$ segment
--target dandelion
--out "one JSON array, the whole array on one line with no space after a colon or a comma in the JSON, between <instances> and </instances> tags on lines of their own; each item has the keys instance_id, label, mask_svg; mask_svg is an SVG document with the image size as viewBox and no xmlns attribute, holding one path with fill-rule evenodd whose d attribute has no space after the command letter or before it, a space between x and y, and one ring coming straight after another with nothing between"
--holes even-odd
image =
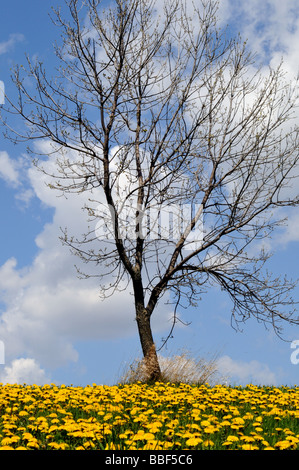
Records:
<instances>
[{"instance_id":1,"label":"dandelion","mask_svg":"<svg viewBox=\"0 0 299 470\"><path fill-rule=\"evenodd\" d=\"M281 440L283 441L278 441L275 445L276 448L279 448L279 450L283 450L287 449L292 446L292 443L290 441L286 440Z\"/></svg>"},{"instance_id":2,"label":"dandelion","mask_svg":"<svg viewBox=\"0 0 299 470\"><path fill-rule=\"evenodd\" d=\"M260 449L258 447L251 444L244 444L241 446L242 450L256 450Z\"/></svg>"},{"instance_id":3,"label":"dandelion","mask_svg":"<svg viewBox=\"0 0 299 470\"><path fill-rule=\"evenodd\" d=\"M204 428L204 432L207 434L214 434L218 429L218 428L212 425L211 425L209 426L208 426Z\"/></svg>"},{"instance_id":4,"label":"dandelion","mask_svg":"<svg viewBox=\"0 0 299 470\"><path fill-rule=\"evenodd\" d=\"M257 427L255 428L256 432L263 432L263 428L261 427Z\"/></svg>"},{"instance_id":5,"label":"dandelion","mask_svg":"<svg viewBox=\"0 0 299 470\"><path fill-rule=\"evenodd\" d=\"M1 446L6 446L12 443L11 439L10 437L6 437L2 439L1 442Z\"/></svg>"},{"instance_id":6,"label":"dandelion","mask_svg":"<svg viewBox=\"0 0 299 470\"><path fill-rule=\"evenodd\" d=\"M52 449L59 450L63 450L67 449L68 445L66 443L62 443L53 442L46 444Z\"/></svg>"},{"instance_id":7,"label":"dandelion","mask_svg":"<svg viewBox=\"0 0 299 470\"><path fill-rule=\"evenodd\" d=\"M226 440L229 442L235 442L239 441L239 438L237 436L233 435L228 435L230 436L227 436Z\"/></svg>"},{"instance_id":8,"label":"dandelion","mask_svg":"<svg viewBox=\"0 0 299 470\"><path fill-rule=\"evenodd\" d=\"M206 420L202 420L204 421L200 421L202 422L200 423L202 427L206 427L210 426L211 422L210 424L210 421Z\"/></svg>"},{"instance_id":9,"label":"dandelion","mask_svg":"<svg viewBox=\"0 0 299 470\"><path fill-rule=\"evenodd\" d=\"M143 430L139 430L135 436L133 438L134 441L141 440L145 439L144 438L145 431Z\"/></svg>"},{"instance_id":10,"label":"dandelion","mask_svg":"<svg viewBox=\"0 0 299 470\"><path fill-rule=\"evenodd\" d=\"M151 440L149 441L144 445L142 449L145 450L157 450L158 443L159 442L155 440Z\"/></svg>"},{"instance_id":11,"label":"dandelion","mask_svg":"<svg viewBox=\"0 0 299 470\"><path fill-rule=\"evenodd\" d=\"M244 419L240 417L235 417L237 418L234 418L232 422L234 424L232 425L243 426L245 423Z\"/></svg>"},{"instance_id":12,"label":"dandelion","mask_svg":"<svg viewBox=\"0 0 299 470\"><path fill-rule=\"evenodd\" d=\"M239 440L240 439L236 436L234 435L230 435L228 436L227 436L226 440L221 444L224 446L231 446L236 444Z\"/></svg>"},{"instance_id":13,"label":"dandelion","mask_svg":"<svg viewBox=\"0 0 299 470\"><path fill-rule=\"evenodd\" d=\"M255 442L255 438L252 436L241 436L240 438L241 440L246 442L248 443Z\"/></svg>"},{"instance_id":14,"label":"dandelion","mask_svg":"<svg viewBox=\"0 0 299 470\"><path fill-rule=\"evenodd\" d=\"M220 425L221 427L230 426L231 424L231 422L227 420L225 420L221 422Z\"/></svg>"},{"instance_id":15,"label":"dandelion","mask_svg":"<svg viewBox=\"0 0 299 470\"><path fill-rule=\"evenodd\" d=\"M203 446L208 447L213 447L215 445L213 441L211 440L206 440L203 442Z\"/></svg>"},{"instance_id":16,"label":"dandelion","mask_svg":"<svg viewBox=\"0 0 299 470\"><path fill-rule=\"evenodd\" d=\"M149 423L147 426L147 428L150 432L155 433L159 431L162 425L162 423L158 421L154 421L156 422Z\"/></svg>"},{"instance_id":17,"label":"dandelion","mask_svg":"<svg viewBox=\"0 0 299 470\"><path fill-rule=\"evenodd\" d=\"M153 440L155 439L155 435L153 433L147 432L148 433L144 433L143 438L145 440Z\"/></svg>"},{"instance_id":18,"label":"dandelion","mask_svg":"<svg viewBox=\"0 0 299 470\"><path fill-rule=\"evenodd\" d=\"M27 442L27 447L34 448L38 449L39 448L39 444L37 440L38 439L32 439Z\"/></svg>"},{"instance_id":19,"label":"dandelion","mask_svg":"<svg viewBox=\"0 0 299 470\"><path fill-rule=\"evenodd\" d=\"M186 445L189 447L190 445L190 447L194 447L198 445L199 443L203 442L201 438L197 438L193 437L191 438L190 438L186 441Z\"/></svg>"},{"instance_id":20,"label":"dandelion","mask_svg":"<svg viewBox=\"0 0 299 470\"><path fill-rule=\"evenodd\" d=\"M28 441L33 439L33 437L31 433L26 432L22 435L22 439L25 440L27 440Z\"/></svg>"}]
</instances>

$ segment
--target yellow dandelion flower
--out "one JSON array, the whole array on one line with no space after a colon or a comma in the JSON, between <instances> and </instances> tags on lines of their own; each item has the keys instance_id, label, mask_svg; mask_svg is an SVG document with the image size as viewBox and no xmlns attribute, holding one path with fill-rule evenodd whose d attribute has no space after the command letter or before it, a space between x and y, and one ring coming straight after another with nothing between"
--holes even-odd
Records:
<instances>
[{"instance_id":1,"label":"yellow dandelion flower","mask_svg":"<svg viewBox=\"0 0 299 470\"><path fill-rule=\"evenodd\" d=\"M201 426L206 427L211 425L211 422L208 420L204 420L200 422Z\"/></svg>"},{"instance_id":2,"label":"yellow dandelion flower","mask_svg":"<svg viewBox=\"0 0 299 470\"><path fill-rule=\"evenodd\" d=\"M207 447L213 447L215 445L213 441L211 440L205 440L203 443L204 446Z\"/></svg>"},{"instance_id":3,"label":"yellow dandelion flower","mask_svg":"<svg viewBox=\"0 0 299 470\"><path fill-rule=\"evenodd\" d=\"M157 449L158 441L156 440L151 440L147 442L142 448L142 450L155 450Z\"/></svg>"},{"instance_id":4,"label":"yellow dandelion flower","mask_svg":"<svg viewBox=\"0 0 299 470\"><path fill-rule=\"evenodd\" d=\"M103 420L106 421L110 420L113 416L112 413L108 413L104 416Z\"/></svg>"},{"instance_id":5,"label":"yellow dandelion flower","mask_svg":"<svg viewBox=\"0 0 299 470\"><path fill-rule=\"evenodd\" d=\"M196 424L192 423L190 427L192 429L200 430L200 426Z\"/></svg>"},{"instance_id":6,"label":"yellow dandelion flower","mask_svg":"<svg viewBox=\"0 0 299 470\"><path fill-rule=\"evenodd\" d=\"M287 449L288 448L292 446L292 443L290 441L286 440L281 440L283 441L278 441L275 445L275 447L277 447L281 450Z\"/></svg>"},{"instance_id":7,"label":"yellow dandelion flower","mask_svg":"<svg viewBox=\"0 0 299 470\"><path fill-rule=\"evenodd\" d=\"M51 425L49 429L47 429L48 434L49 433L52 433L59 429L58 426L54 425Z\"/></svg>"},{"instance_id":8,"label":"yellow dandelion flower","mask_svg":"<svg viewBox=\"0 0 299 470\"><path fill-rule=\"evenodd\" d=\"M24 434L23 432L22 439L25 440L29 440L33 439L33 435L31 433L25 432Z\"/></svg>"},{"instance_id":9,"label":"yellow dandelion flower","mask_svg":"<svg viewBox=\"0 0 299 470\"><path fill-rule=\"evenodd\" d=\"M27 443L27 446L31 448L39 448L39 445L37 440L35 439L31 439L33 440L29 440Z\"/></svg>"},{"instance_id":10,"label":"yellow dandelion flower","mask_svg":"<svg viewBox=\"0 0 299 470\"><path fill-rule=\"evenodd\" d=\"M251 444L244 444L241 446L242 450L256 450L260 449L258 447Z\"/></svg>"},{"instance_id":11,"label":"yellow dandelion flower","mask_svg":"<svg viewBox=\"0 0 299 470\"><path fill-rule=\"evenodd\" d=\"M85 449L94 448L95 446L95 444L91 441L86 441L83 445Z\"/></svg>"},{"instance_id":12,"label":"yellow dandelion flower","mask_svg":"<svg viewBox=\"0 0 299 470\"><path fill-rule=\"evenodd\" d=\"M256 441L260 441L265 442L267 441L264 441L264 437L260 435L256 434L254 434L254 437Z\"/></svg>"},{"instance_id":13,"label":"yellow dandelion flower","mask_svg":"<svg viewBox=\"0 0 299 470\"><path fill-rule=\"evenodd\" d=\"M6 437L1 440L1 444L2 446L6 446L10 444L11 444L11 439L10 437Z\"/></svg>"},{"instance_id":14,"label":"yellow dandelion flower","mask_svg":"<svg viewBox=\"0 0 299 470\"><path fill-rule=\"evenodd\" d=\"M117 445L113 443L109 443L111 444L106 444L105 450L121 450L121 449L120 445ZM131 447L131 449L134 449L134 447ZM84 447L81 449L85 450Z\"/></svg>"},{"instance_id":15,"label":"yellow dandelion flower","mask_svg":"<svg viewBox=\"0 0 299 470\"><path fill-rule=\"evenodd\" d=\"M218 428L212 425L210 425L204 428L204 432L208 434L214 434L218 429Z\"/></svg>"},{"instance_id":16,"label":"yellow dandelion flower","mask_svg":"<svg viewBox=\"0 0 299 470\"><path fill-rule=\"evenodd\" d=\"M138 430L138 432L134 435L132 439L135 441L138 440L142 440L144 439L145 431L143 430Z\"/></svg>"},{"instance_id":17,"label":"yellow dandelion flower","mask_svg":"<svg viewBox=\"0 0 299 470\"><path fill-rule=\"evenodd\" d=\"M150 423L147 425L146 426L149 431L150 432L155 433L159 432L162 425L161 423L157 424L158 423Z\"/></svg>"},{"instance_id":18,"label":"yellow dandelion flower","mask_svg":"<svg viewBox=\"0 0 299 470\"><path fill-rule=\"evenodd\" d=\"M220 426L224 426L222 427L226 426L230 426L231 424L231 422L227 420L225 420L221 422L220 425Z\"/></svg>"},{"instance_id":19,"label":"yellow dandelion flower","mask_svg":"<svg viewBox=\"0 0 299 470\"><path fill-rule=\"evenodd\" d=\"M197 438L194 437L190 438L186 441L186 445L189 446L194 447L192 446L196 446L200 443L203 442L201 438Z\"/></svg>"},{"instance_id":20,"label":"yellow dandelion flower","mask_svg":"<svg viewBox=\"0 0 299 470\"><path fill-rule=\"evenodd\" d=\"M60 444L56 442L51 442L47 444L49 448L50 447L54 449L60 449L61 444Z\"/></svg>"},{"instance_id":21,"label":"yellow dandelion flower","mask_svg":"<svg viewBox=\"0 0 299 470\"><path fill-rule=\"evenodd\" d=\"M239 441L239 438L237 436L233 435L229 435L228 437L227 435L226 441L231 442L235 442Z\"/></svg>"},{"instance_id":22,"label":"yellow dandelion flower","mask_svg":"<svg viewBox=\"0 0 299 470\"><path fill-rule=\"evenodd\" d=\"M241 426L245 424L245 423L244 419L240 417L235 417L237 418L234 418L232 422L233 422L234 426L235 425Z\"/></svg>"},{"instance_id":23,"label":"yellow dandelion flower","mask_svg":"<svg viewBox=\"0 0 299 470\"><path fill-rule=\"evenodd\" d=\"M247 436L241 436L240 438L241 440L246 442L249 443L253 442L255 441L255 437L251 436L249 436L245 435Z\"/></svg>"},{"instance_id":24,"label":"yellow dandelion flower","mask_svg":"<svg viewBox=\"0 0 299 470\"><path fill-rule=\"evenodd\" d=\"M143 439L147 440L151 440L155 439L155 435L153 433L147 432L148 433L144 433L143 438Z\"/></svg>"}]
</instances>

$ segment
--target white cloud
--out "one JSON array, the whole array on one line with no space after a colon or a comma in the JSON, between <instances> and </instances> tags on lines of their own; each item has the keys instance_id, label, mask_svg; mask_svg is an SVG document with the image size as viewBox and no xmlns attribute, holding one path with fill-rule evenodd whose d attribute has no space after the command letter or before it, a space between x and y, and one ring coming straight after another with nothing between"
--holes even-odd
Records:
<instances>
[{"instance_id":1,"label":"white cloud","mask_svg":"<svg viewBox=\"0 0 299 470\"><path fill-rule=\"evenodd\" d=\"M287 219L286 226L283 231L280 231L277 236L273 240L272 245L274 244L278 247L286 247L288 243L293 242L299 242L299 214L298 209L292 210L294 211L286 210L282 211L282 215L288 218Z\"/></svg>"},{"instance_id":2,"label":"white cloud","mask_svg":"<svg viewBox=\"0 0 299 470\"><path fill-rule=\"evenodd\" d=\"M0 55L4 54L8 52L13 48L16 43L21 42L24 40L24 36L23 34L15 33L14 34L10 34L9 39L6 41L0 42Z\"/></svg>"},{"instance_id":3,"label":"white cloud","mask_svg":"<svg viewBox=\"0 0 299 470\"><path fill-rule=\"evenodd\" d=\"M225 0L221 6L219 13L224 23L234 24L244 40L248 40L249 46L252 51L258 53L260 58L275 67L284 56L285 67L293 76L298 74L298 57L297 46L299 38L299 6L297 0L267 0L263 2L256 0L250 0L250 2L240 2L236 0Z\"/></svg>"},{"instance_id":4,"label":"white cloud","mask_svg":"<svg viewBox=\"0 0 299 470\"><path fill-rule=\"evenodd\" d=\"M9 157L8 153L5 151L0 151L0 178L1 178L9 184L13 186L17 186L19 183L19 173L17 167L17 163Z\"/></svg>"},{"instance_id":5,"label":"white cloud","mask_svg":"<svg viewBox=\"0 0 299 470\"><path fill-rule=\"evenodd\" d=\"M277 380L274 373L270 369L268 365L255 360L249 362L241 361L236 361L226 355L219 358L217 362L217 369L220 375L224 378L226 378L227 382L234 384L235 381L239 385L245 385L250 383L260 385L276 385Z\"/></svg>"},{"instance_id":6,"label":"white cloud","mask_svg":"<svg viewBox=\"0 0 299 470\"><path fill-rule=\"evenodd\" d=\"M49 382L49 378L47 376L45 371L38 365L34 359L26 358L22 358L12 361L11 367L5 367L3 372L0 375L0 382L4 384L32 384L43 385Z\"/></svg>"},{"instance_id":7,"label":"white cloud","mask_svg":"<svg viewBox=\"0 0 299 470\"><path fill-rule=\"evenodd\" d=\"M0 268L0 296L6 307L0 318L0 339L5 343L5 356L7 365L4 375L5 380L12 378L23 381L22 366L30 381L30 367L37 378L43 379L43 373L39 376L39 367L53 370L78 360L78 353L74 346L75 342L121 338L137 335L133 298L128 289L116 293L102 302L98 279L78 280L74 264L80 264L80 260L74 257L58 238L61 234L60 227L69 227L69 234L80 235L86 231L86 215L81 209L85 201L84 195L71 195L67 198L57 196L59 194L45 185L47 178L34 167L26 170L34 193L42 203L54 209L53 219L46 224L35 240L38 250L32 264L22 269L18 268L17 259L9 258ZM169 328L169 307L159 306L159 315L155 316L153 323L155 330ZM32 362L13 362L10 366L9 361L14 361L16 357L28 357Z\"/></svg>"},{"instance_id":8,"label":"white cloud","mask_svg":"<svg viewBox=\"0 0 299 470\"><path fill-rule=\"evenodd\" d=\"M299 74L298 59L299 27L299 4L297 0L266 0L262 2L258 0L251 0L247 2L240 2L236 0L222 0L219 5L219 18L222 26L228 24L229 30L234 34L240 31L242 40L247 40L247 47L253 54L257 54L257 65L263 64L262 73L267 78L269 65L275 69L283 61L283 69L286 74L286 82L292 82L297 87L294 79ZM289 217L288 224L286 229L263 241L262 245L270 249L277 248L290 242L299 240L298 236L299 218L297 208L293 208L291 213L289 209L281 209L276 214L281 215L282 220L285 216ZM294 179L279 193L281 198L295 198L298 194L298 166L288 175ZM288 132L291 126L298 125L299 121L298 93L297 98L297 106L294 110L293 119L284 123L281 129ZM284 84L281 80L281 88Z\"/></svg>"},{"instance_id":9,"label":"white cloud","mask_svg":"<svg viewBox=\"0 0 299 470\"><path fill-rule=\"evenodd\" d=\"M15 197L16 199L17 200L21 202L25 207L28 207L32 199L35 195L33 190L31 189L25 189L23 190L18 192Z\"/></svg>"}]
</instances>

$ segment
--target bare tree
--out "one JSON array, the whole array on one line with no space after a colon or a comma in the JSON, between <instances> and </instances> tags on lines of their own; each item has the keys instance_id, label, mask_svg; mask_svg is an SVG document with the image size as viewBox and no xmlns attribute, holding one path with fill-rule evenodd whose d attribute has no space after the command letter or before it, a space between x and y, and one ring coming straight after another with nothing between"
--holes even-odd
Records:
<instances>
[{"instance_id":1,"label":"bare tree","mask_svg":"<svg viewBox=\"0 0 299 470\"><path fill-rule=\"evenodd\" d=\"M282 223L280 208L299 205L298 190L294 184L298 175L298 129L292 121L298 104L296 92L297 81L288 84L281 65L266 72L257 67L254 57L239 37L231 39L217 27L217 1L201 0L188 5L182 0L113 0L111 8L103 10L100 0L67 0L68 13L65 19L59 10L55 12L55 22L62 30L63 43L55 49L60 65L55 77L50 79L42 63L28 59L28 68L16 67L13 78L19 92L17 102L8 99L10 112L19 114L26 123L26 131L15 132L14 138L30 141L45 139L53 144L53 157L57 154L57 172L50 175L54 182L48 185L66 194L86 192L86 211L97 224L79 239L64 233L62 239L84 262L97 266L102 291L107 295L128 282L134 296L137 324L143 353L151 381L161 377L151 326L151 317L163 295L168 291L175 304L174 325L178 306L194 305L207 288L219 284L232 300L232 317L238 322L253 316L266 323L271 323L279 334L282 321L299 324L290 293L296 283L286 279L274 278L264 268L270 254L258 249L263 239ZM36 83L35 93L26 85L28 77ZM161 222L166 213L168 223ZM109 283L105 283L104 275L109 276Z\"/></svg>"}]
</instances>

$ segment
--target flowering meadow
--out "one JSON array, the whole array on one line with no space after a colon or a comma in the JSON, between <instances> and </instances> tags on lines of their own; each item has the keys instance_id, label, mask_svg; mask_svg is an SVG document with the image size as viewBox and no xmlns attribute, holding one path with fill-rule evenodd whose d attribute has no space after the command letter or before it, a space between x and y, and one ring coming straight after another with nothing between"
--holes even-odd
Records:
<instances>
[{"instance_id":1,"label":"flowering meadow","mask_svg":"<svg viewBox=\"0 0 299 470\"><path fill-rule=\"evenodd\" d=\"M0 450L19 450L32 449L49 450L177 450L270 450L299 449L299 388L246 386L240 387L176 384L158 382L152 385L139 382L131 385L100 386L96 385L82 387L47 385L0 385Z\"/></svg>"}]
</instances>

